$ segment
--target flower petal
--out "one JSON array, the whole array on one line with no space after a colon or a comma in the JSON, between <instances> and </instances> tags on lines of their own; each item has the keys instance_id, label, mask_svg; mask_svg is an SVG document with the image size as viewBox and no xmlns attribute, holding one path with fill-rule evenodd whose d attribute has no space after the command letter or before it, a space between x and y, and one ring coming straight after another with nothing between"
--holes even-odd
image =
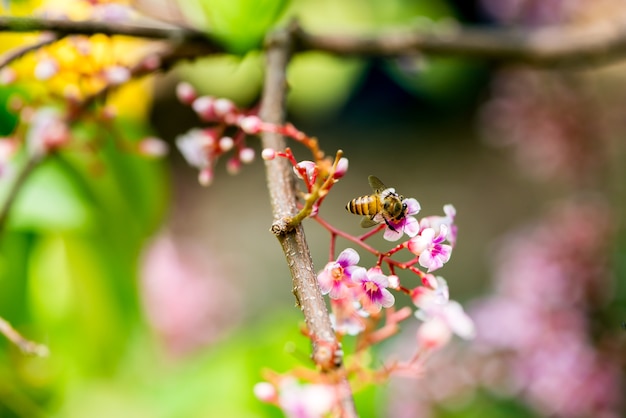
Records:
<instances>
[{"instance_id":1,"label":"flower petal","mask_svg":"<svg viewBox=\"0 0 626 418\"><path fill-rule=\"evenodd\" d=\"M404 231L409 237L413 237L417 235L420 229L420 226L418 221L414 218L415 217L409 216L405 218Z\"/></svg>"},{"instance_id":2,"label":"flower petal","mask_svg":"<svg viewBox=\"0 0 626 418\"><path fill-rule=\"evenodd\" d=\"M355 265L359 262L360 258L359 254L355 250L351 248L347 248L341 252L338 257L336 261L338 263L344 268Z\"/></svg>"},{"instance_id":3,"label":"flower petal","mask_svg":"<svg viewBox=\"0 0 626 418\"><path fill-rule=\"evenodd\" d=\"M407 206L407 215L414 215L418 213L421 209L421 206L417 200L413 198L409 198L404 200L404 204L405 202Z\"/></svg>"}]
</instances>

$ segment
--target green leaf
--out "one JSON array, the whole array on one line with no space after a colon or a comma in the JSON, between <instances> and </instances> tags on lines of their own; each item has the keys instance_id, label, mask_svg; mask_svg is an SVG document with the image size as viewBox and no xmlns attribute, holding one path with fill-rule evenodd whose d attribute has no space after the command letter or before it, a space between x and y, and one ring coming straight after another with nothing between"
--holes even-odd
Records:
<instances>
[{"instance_id":1,"label":"green leaf","mask_svg":"<svg viewBox=\"0 0 626 418\"><path fill-rule=\"evenodd\" d=\"M288 0L198 0L199 6L188 1L181 1L180 6L191 21L198 23L198 17L193 15L198 12L202 13L205 23L204 27L214 35L218 37L230 51L236 54L243 54L253 49L258 49L261 45L266 33L275 25L288 4Z\"/></svg>"}]
</instances>

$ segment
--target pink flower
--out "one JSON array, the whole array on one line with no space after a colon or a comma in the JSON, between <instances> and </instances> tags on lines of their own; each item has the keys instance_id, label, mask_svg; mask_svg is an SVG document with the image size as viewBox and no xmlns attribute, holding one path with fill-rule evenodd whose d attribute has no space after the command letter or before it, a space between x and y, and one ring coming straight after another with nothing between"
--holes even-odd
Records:
<instances>
[{"instance_id":1,"label":"pink flower","mask_svg":"<svg viewBox=\"0 0 626 418\"><path fill-rule=\"evenodd\" d=\"M364 331L366 326L365 318L366 318L370 315L362 309L361 305L357 302L347 298L337 299L331 301L333 312L331 315L331 320L333 328L337 333L352 335L357 335Z\"/></svg>"},{"instance_id":2,"label":"pink flower","mask_svg":"<svg viewBox=\"0 0 626 418\"><path fill-rule=\"evenodd\" d=\"M177 137L176 140L176 145L186 161L192 166L200 169L204 169L211 166L211 154L210 150L216 139L205 130L194 128L184 134Z\"/></svg>"},{"instance_id":3,"label":"pink flower","mask_svg":"<svg viewBox=\"0 0 626 418\"><path fill-rule=\"evenodd\" d=\"M322 271L318 275L318 281L322 294L328 294L333 299L338 299L348 296L349 287L353 282L354 276L361 277L366 275L365 269L356 265L360 259L359 255L353 248L348 248L340 253L336 261L328 263Z\"/></svg>"},{"instance_id":4,"label":"pink flower","mask_svg":"<svg viewBox=\"0 0 626 418\"><path fill-rule=\"evenodd\" d=\"M386 229L383 236L388 241L396 241L402 237L403 233L405 233L410 237L414 237L419 231L419 224L415 217L411 216L416 214L420 211L421 207L415 198L408 198L403 201L406 205L405 216L397 222L388 221ZM380 223L385 222L381 215L374 219ZM389 191L395 193L394 189L390 187Z\"/></svg>"},{"instance_id":5,"label":"pink flower","mask_svg":"<svg viewBox=\"0 0 626 418\"><path fill-rule=\"evenodd\" d=\"M278 404L288 418L320 418L328 416L331 411L337 402L337 396L332 386L320 384L307 384L301 385L294 379L285 379L280 385Z\"/></svg>"},{"instance_id":6,"label":"pink flower","mask_svg":"<svg viewBox=\"0 0 626 418\"><path fill-rule=\"evenodd\" d=\"M453 248L456 242L457 234L457 227L454 223L456 215L456 210L452 204L445 204L443 209L446 216L430 216L420 219L420 229L423 230L427 228L431 228L438 231L443 224L448 228L446 238Z\"/></svg>"},{"instance_id":7,"label":"pink flower","mask_svg":"<svg viewBox=\"0 0 626 418\"><path fill-rule=\"evenodd\" d=\"M465 339L472 339L475 335L475 327L473 322L469 316L465 313L462 306L457 301L449 300L444 302L437 298L426 297L420 299L418 307L420 308L415 314L416 317L425 322L423 326L434 320L436 325L429 324L427 331L421 331L429 335L437 335L446 343L445 332L440 328L445 326L453 333Z\"/></svg>"},{"instance_id":8,"label":"pink flower","mask_svg":"<svg viewBox=\"0 0 626 418\"><path fill-rule=\"evenodd\" d=\"M297 177L306 181L310 185L314 183L317 176L317 166L313 161L305 160L300 162L295 166L294 165L293 170ZM301 174L301 170L305 172L306 178Z\"/></svg>"},{"instance_id":9,"label":"pink flower","mask_svg":"<svg viewBox=\"0 0 626 418\"><path fill-rule=\"evenodd\" d=\"M435 230L431 228L427 228L421 231L420 235L413 238L408 242L407 246L410 251L419 256L419 263L422 267L427 268L429 272L440 268L450 259L452 248L450 245L442 244L446 239L448 229L443 223L440 227L439 235L435 237Z\"/></svg>"},{"instance_id":10,"label":"pink flower","mask_svg":"<svg viewBox=\"0 0 626 418\"><path fill-rule=\"evenodd\" d=\"M394 296L386 289L389 285L389 281L387 277L381 273L380 268L371 268L364 274L355 274L353 277L353 281L359 285L361 296L362 305L367 312L374 313L379 312L382 307L389 308L396 302Z\"/></svg>"}]
</instances>

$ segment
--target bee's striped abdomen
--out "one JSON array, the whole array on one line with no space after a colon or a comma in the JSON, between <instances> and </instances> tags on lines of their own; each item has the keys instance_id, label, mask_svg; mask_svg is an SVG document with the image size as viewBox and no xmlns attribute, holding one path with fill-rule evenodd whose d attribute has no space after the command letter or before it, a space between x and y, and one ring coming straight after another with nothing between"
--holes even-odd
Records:
<instances>
[{"instance_id":1,"label":"bee's striped abdomen","mask_svg":"<svg viewBox=\"0 0 626 418\"><path fill-rule=\"evenodd\" d=\"M350 212L354 214L368 216L373 216L377 214L381 210L380 201L376 195L370 195L358 197L352 200L346 205L346 209Z\"/></svg>"}]
</instances>

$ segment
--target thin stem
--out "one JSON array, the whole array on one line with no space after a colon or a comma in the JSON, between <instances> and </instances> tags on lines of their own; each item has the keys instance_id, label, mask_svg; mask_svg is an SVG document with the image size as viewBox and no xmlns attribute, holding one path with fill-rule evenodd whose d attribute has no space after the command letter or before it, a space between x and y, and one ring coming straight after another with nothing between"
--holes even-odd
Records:
<instances>
[{"instance_id":1,"label":"thin stem","mask_svg":"<svg viewBox=\"0 0 626 418\"><path fill-rule=\"evenodd\" d=\"M26 354L44 357L48 355L49 351L47 347L24 338L21 334L12 327L10 323L1 317L0 318L0 333L4 335L10 341L20 348L21 351Z\"/></svg>"},{"instance_id":2,"label":"thin stem","mask_svg":"<svg viewBox=\"0 0 626 418\"><path fill-rule=\"evenodd\" d=\"M61 37L55 34L46 34L46 36L42 36L42 38L35 43L13 49L7 52L0 57L0 69L4 68L10 64L14 61L26 55L31 52L58 41Z\"/></svg>"},{"instance_id":3,"label":"thin stem","mask_svg":"<svg viewBox=\"0 0 626 418\"><path fill-rule=\"evenodd\" d=\"M8 194L0 208L0 234L6 226L6 225L10 210L24 184L30 175L43 159L40 155L33 154L29 156L25 164L21 166L9 190Z\"/></svg>"}]
</instances>

